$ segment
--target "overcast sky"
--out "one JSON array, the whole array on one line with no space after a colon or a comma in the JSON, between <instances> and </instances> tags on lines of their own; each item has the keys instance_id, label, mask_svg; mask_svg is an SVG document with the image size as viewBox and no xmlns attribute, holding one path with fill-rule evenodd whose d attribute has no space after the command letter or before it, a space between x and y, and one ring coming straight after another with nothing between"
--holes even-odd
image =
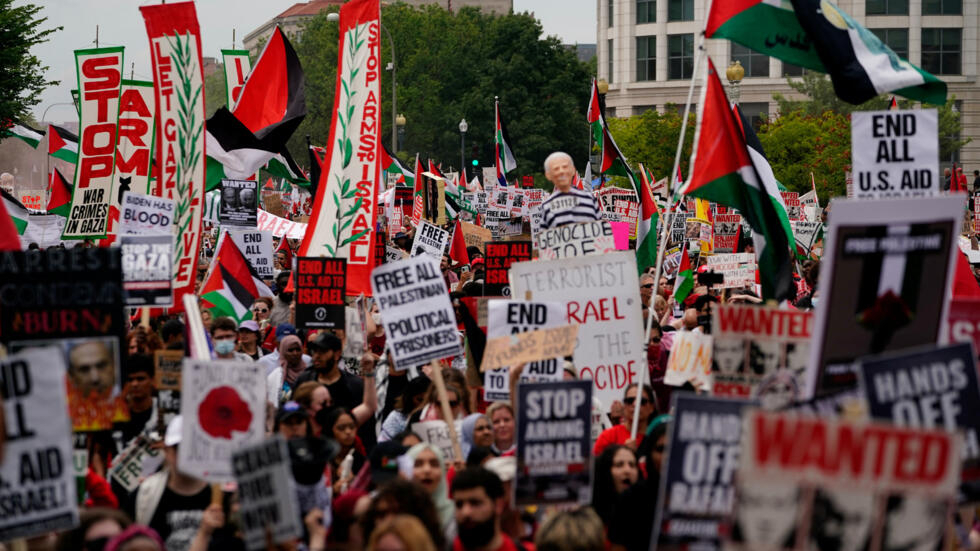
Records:
<instances>
[{"instance_id":1,"label":"overcast sky","mask_svg":"<svg viewBox=\"0 0 980 551\"><path fill-rule=\"evenodd\" d=\"M44 27L64 26L63 30L51 35L50 41L37 47L33 51L49 69L47 75L49 79L60 80L61 84L46 90L34 112L39 121L46 110L49 121L64 121L74 117L71 105L54 105L71 101L70 90L76 86L73 50L95 46L96 28L98 24L100 46L125 46L126 78L132 70L136 79L151 80L152 76L144 23L137 6L156 2L124 0L31 0L42 8L41 16L49 18ZM203 56L220 57L220 49L231 48L234 29L238 48L244 35L294 4L296 0L202 0L197 2L197 11L202 30ZM515 12L531 11L541 21L546 34L559 36L564 43L595 43L596 17L596 0L514 0ZM26 0L16 0L17 5L26 4Z\"/></svg>"}]
</instances>

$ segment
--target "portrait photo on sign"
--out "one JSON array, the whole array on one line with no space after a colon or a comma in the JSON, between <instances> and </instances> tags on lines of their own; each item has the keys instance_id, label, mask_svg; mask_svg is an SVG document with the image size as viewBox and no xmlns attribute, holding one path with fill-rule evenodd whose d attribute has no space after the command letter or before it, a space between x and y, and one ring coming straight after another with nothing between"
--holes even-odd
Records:
<instances>
[{"instance_id":1,"label":"portrait photo on sign","mask_svg":"<svg viewBox=\"0 0 980 551\"><path fill-rule=\"evenodd\" d=\"M128 410L120 392L122 384L118 339L111 337L91 337L78 339L31 341L16 341L11 343L10 350L14 353L29 349L48 346L57 346L65 353L68 408L73 430L77 432L112 429L112 423L128 419Z\"/></svg>"}]
</instances>

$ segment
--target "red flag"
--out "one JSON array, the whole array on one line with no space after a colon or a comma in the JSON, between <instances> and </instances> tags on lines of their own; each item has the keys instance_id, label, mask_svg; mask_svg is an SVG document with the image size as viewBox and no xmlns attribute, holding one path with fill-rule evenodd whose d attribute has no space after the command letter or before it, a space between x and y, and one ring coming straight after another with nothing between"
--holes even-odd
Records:
<instances>
[{"instance_id":1,"label":"red flag","mask_svg":"<svg viewBox=\"0 0 980 551\"><path fill-rule=\"evenodd\" d=\"M460 221L457 219L451 240L450 257L456 264L469 264L470 260L468 254Z\"/></svg>"},{"instance_id":2,"label":"red flag","mask_svg":"<svg viewBox=\"0 0 980 551\"><path fill-rule=\"evenodd\" d=\"M57 168L55 166L52 171L49 186L50 196L45 210L50 214L56 214L67 217L70 208L71 198L71 192L70 185Z\"/></svg>"},{"instance_id":3,"label":"red flag","mask_svg":"<svg viewBox=\"0 0 980 551\"><path fill-rule=\"evenodd\" d=\"M980 286L973 274L969 263L965 255L961 251L957 250L957 263L954 274L954 280L952 290L952 296L955 298L980 298Z\"/></svg>"},{"instance_id":4,"label":"red flag","mask_svg":"<svg viewBox=\"0 0 980 551\"><path fill-rule=\"evenodd\" d=\"M233 111L234 116L260 139L274 133L284 142L294 131L306 115L304 77L297 54L278 26L276 27L241 90Z\"/></svg>"},{"instance_id":5,"label":"red flag","mask_svg":"<svg viewBox=\"0 0 980 551\"><path fill-rule=\"evenodd\" d=\"M19 251L21 247L19 235L13 220L7 210L5 204L6 200L0 200L0 252Z\"/></svg>"},{"instance_id":6,"label":"red flag","mask_svg":"<svg viewBox=\"0 0 980 551\"><path fill-rule=\"evenodd\" d=\"M899 108L897 101L895 96L892 96L889 107L889 110L898 110Z\"/></svg>"},{"instance_id":7,"label":"red flag","mask_svg":"<svg viewBox=\"0 0 980 551\"><path fill-rule=\"evenodd\" d=\"M598 97L598 93L596 80L593 78L590 99L588 109L587 120L590 124L598 122L601 118L601 114Z\"/></svg>"},{"instance_id":8,"label":"red flag","mask_svg":"<svg viewBox=\"0 0 980 551\"><path fill-rule=\"evenodd\" d=\"M292 265L292 261L293 253L288 243L287 236L284 235L281 239L279 246L273 254L277 254L281 251L286 254L286 262L283 266L283 270L290 270Z\"/></svg>"},{"instance_id":9,"label":"red flag","mask_svg":"<svg viewBox=\"0 0 980 551\"><path fill-rule=\"evenodd\" d=\"M413 224L418 224L423 215L424 205L423 196L422 167L418 153L416 157L413 197L412 220Z\"/></svg>"}]
</instances>

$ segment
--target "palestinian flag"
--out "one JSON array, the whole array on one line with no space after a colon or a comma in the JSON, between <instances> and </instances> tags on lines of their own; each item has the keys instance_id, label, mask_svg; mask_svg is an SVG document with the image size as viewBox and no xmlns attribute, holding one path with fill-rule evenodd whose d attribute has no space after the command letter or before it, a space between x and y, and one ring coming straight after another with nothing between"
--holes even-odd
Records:
<instances>
[{"instance_id":1,"label":"palestinian flag","mask_svg":"<svg viewBox=\"0 0 980 551\"><path fill-rule=\"evenodd\" d=\"M324 158L326 154L326 148L312 145L307 139L310 164L309 177L310 175L310 193L315 196L321 173L323 168Z\"/></svg>"},{"instance_id":2,"label":"palestinian flag","mask_svg":"<svg viewBox=\"0 0 980 551\"><path fill-rule=\"evenodd\" d=\"M727 38L748 48L798 66L830 75L837 95L850 103L859 104L883 93L892 92L914 100L942 105L946 99L946 85L936 77L901 59L879 39L827 0L792 0L792 10L789 2L764 0L726 0L712 3L705 31L707 38Z\"/></svg>"},{"instance_id":3,"label":"palestinian flag","mask_svg":"<svg viewBox=\"0 0 980 551\"><path fill-rule=\"evenodd\" d=\"M251 317L250 306L259 296L273 296L272 292L259 278L242 254L232 239L225 235L221 240L209 273L201 288L201 297L215 316L230 316L239 323Z\"/></svg>"},{"instance_id":4,"label":"palestinian flag","mask_svg":"<svg viewBox=\"0 0 980 551\"><path fill-rule=\"evenodd\" d=\"M23 141L35 149L44 136L44 132L33 128L24 123L14 120L7 127L0 130L0 138L14 137Z\"/></svg>"},{"instance_id":5,"label":"palestinian flag","mask_svg":"<svg viewBox=\"0 0 980 551\"><path fill-rule=\"evenodd\" d=\"M423 181L422 176L423 172L418 153L416 157L414 176L413 205L411 217L413 224L418 224L424 214Z\"/></svg>"},{"instance_id":6,"label":"palestinian flag","mask_svg":"<svg viewBox=\"0 0 980 551\"><path fill-rule=\"evenodd\" d=\"M516 160L509 145L510 141L501 119L499 105L499 100L495 96L495 162L497 179L500 186L507 186L506 173L517 168Z\"/></svg>"},{"instance_id":7,"label":"palestinian flag","mask_svg":"<svg viewBox=\"0 0 980 551\"><path fill-rule=\"evenodd\" d=\"M206 144L207 158L206 189L210 190L219 188L221 179L233 179L242 180L249 179L271 160L285 150L285 142L279 143L272 139L260 139L253 133L226 108L222 107L217 110L206 123Z\"/></svg>"},{"instance_id":8,"label":"palestinian flag","mask_svg":"<svg viewBox=\"0 0 980 551\"><path fill-rule=\"evenodd\" d=\"M786 234L788 243L794 243L795 239L781 192L787 190L775 178L773 171L765 155L760 141L755 133L749 120L736 104L733 110L745 141L750 157L763 186L763 190L768 196Z\"/></svg>"},{"instance_id":9,"label":"palestinian flag","mask_svg":"<svg viewBox=\"0 0 980 551\"><path fill-rule=\"evenodd\" d=\"M49 199L46 208L47 214L55 214L67 217L70 211L72 191L72 187L57 168L53 168L50 179L48 193L49 191Z\"/></svg>"},{"instance_id":10,"label":"palestinian flag","mask_svg":"<svg viewBox=\"0 0 980 551\"><path fill-rule=\"evenodd\" d=\"M306 188L311 187L311 182L303 171L295 162L286 149L283 149L282 152L275 155L267 162L264 168L265 170L282 181L284 186L291 184Z\"/></svg>"},{"instance_id":11,"label":"palestinian flag","mask_svg":"<svg viewBox=\"0 0 980 551\"><path fill-rule=\"evenodd\" d=\"M281 29L277 27L250 72L233 110L233 115L259 139L271 138L272 143L285 144L306 115L305 94L305 76L296 53Z\"/></svg>"},{"instance_id":12,"label":"palestinian flag","mask_svg":"<svg viewBox=\"0 0 980 551\"><path fill-rule=\"evenodd\" d=\"M13 223L17 235L22 235L28 226L29 213L26 207L18 201L15 197L0 189L0 194L2 194L2 200L3 206L9 218Z\"/></svg>"},{"instance_id":13,"label":"palestinian flag","mask_svg":"<svg viewBox=\"0 0 980 551\"><path fill-rule=\"evenodd\" d=\"M599 96L597 88L597 81L593 77L590 99L587 114L587 121L590 125L593 138L596 142L601 144L601 130L604 125L604 120L599 100Z\"/></svg>"},{"instance_id":14,"label":"palestinian flag","mask_svg":"<svg viewBox=\"0 0 980 551\"><path fill-rule=\"evenodd\" d=\"M451 237L451 243L449 253L452 260L457 264L469 264L470 260L468 254L462 229L460 221L458 219L455 223L453 233Z\"/></svg>"},{"instance_id":15,"label":"palestinian flag","mask_svg":"<svg viewBox=\"0 0 980 551\"><path fill-rule=\"evenodd\" d=\"M382 170L383 170L389 173L400 173L403 177L398 180L403 183L407 182L406 178L410 176L414 177L414 174L405 167L398 158L398 157L391 152L387 146L382 143L381 160Z\"/></svg>"},{"instance_id":16,"label":"palestinian flag","mask_svg":"<svg viewBox=\"0 0 980 551\"><path fill-rule=\"evenodd\" d=\"M653 197L646 170L641 163L640 168L641 183L640 188L640 214L637 226L636 239L637 263L638 271L641 275L647 268L655 266L658 253L657 241L658 237L657 229L659 218L659 211Z\"/></svg>"},{"instance_id":17,"label":"palestinian flag","mask_svg":"<svg viewBox=\"0 0 980 551\"><path fill-rule=\"evenodd\" d=\"M622 176L628 178L634 187L634 191L637 191L636 178L632 171L629 167L625 158L618 147L610 133L608 128L604 122L601 131L601 155L600 174L615 175Z\"/></svg>"},{"instance_id":18,"label":"palestinian flag","mask_svg":"<svg viewBox=\"0 0 980 551\"><path fill-rule=\"evenodd\" d=\"M681 256L677 274L674 284L673 291L677 304L683 304L694 288L694 276L687 249L686 241L681 250Z\"/></svg>"},{"instance_id":19,"label":"palestinian flag","mask_svg":"<svg viewBox=\"0 0 980 551\"><path fill-rule=\"evenodd\" d=\"M69 131L61 127L54 125L49 125L47 134L48 138L48 154L58 159L71 163L77 163L78 151L78 137Z\"/></svg>"},{"instance_id":20,"label":"palestinian flag","mask_svg":"<svg viewBox=\"0 0 980 551\"><path fill-rule=\"evenodd\" d=\"M784 229L767 184L763 182L757 171L735 116L729 106L726 95L713 64L709 58L707 82L703 89L690 176L681 189L681 194L706 199L738 210L752 230L761 279L763 298L780 300L793 298L795 292L791 275L790 242Z\"/></svg>"}]
</instances>

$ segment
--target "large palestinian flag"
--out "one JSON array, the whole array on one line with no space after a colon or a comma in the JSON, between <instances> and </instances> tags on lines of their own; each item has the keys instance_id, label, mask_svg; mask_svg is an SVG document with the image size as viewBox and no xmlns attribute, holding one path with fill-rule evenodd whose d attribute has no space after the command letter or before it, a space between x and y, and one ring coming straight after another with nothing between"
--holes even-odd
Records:
<instances>
[{"instance_id":1,"label":"large palestinian flag","mask_svg":"<svg viewBox=\"0 0 980 551\"><path fill-rule=\"evenodd\" d=\"M42 139L44 135L43 131L37 130L24 123L18 121L14 121L0 131L0 138L12 137L20 139L35 149Z\"/></svg>"},{"instance_id":2,"label":"large palestinian flag","mask_svg":"<svg viewBox=\"0 0 980 551\"><path fill-rule=\"evenodd\" d=\"M756 51L795 65L830 75L837 95L850 103L859 104L882 93L891 92L919 101L940 104L946 101L946 85L936 77L901 59L877 37L827 0L792 0L792 6L786 1L758 0L726 0L712 2L705 33L707 38L725 38Z\"/></svg>"},{"instance_id":3,"label":"large palestinian flag","mask_svg":"<svg viewBox=\"0 0 980 551\"><path fill-rule=\"evenodd\" d=\"M263 283L244 257L232 239L225 234L221 240L210 271L201 288L201 297L215 316L228 316L233 318L239 323L251 317L250 306L259 296L273 296L271 290Z\"/></svg>"},{"instance_id":4,"label":"large palestinian flag","mask_svg":"<svg viewBox=\"0 0 980 551\"><path fill-rule=\"evenodd\" d=\"M29 212L26 207L22 204L14 197L0 188L0 195L7 214L11 220L18 235L22 235L28 226L28 220Z\"/></svg>"},{"instance_id":5,"label":"large palestinian flag","mask_svg":"<svg viewBox=\"0 0 980 551\"><path fill-rule=\"evenodd\" d=\"M72 191L72 187L56 167L52 167L51 176L48 189L49 197L46 209L47 213L59 215L67 217L70 211Z\"/></svg>"},{"instance_id":6,"label":"large palestinian flag","mask_svg":"<svg viewBox=\"0 0 980 551\"><path fill-rule=\"evenodd\" d=\"M770 195L756 169L714 66L709 58L707 82L702 92L702 98L694 150L691 162L692 170L688 180L681 188L681 194L704 199L737 209L751 227L759 266L763 298L780 300L792 298L795 294L791 273L790 244Z\"/></svg>"},{"instance_id":7,"label":"large palestinian flag","mask_svg":"<svg viewBox=\"0 0 980 551\"><path fill-rule=\"evenodd\" d=\"M650 267L655 266L658 252L658 237L657 228L659 217L659 211L653 197L649 181L647 177L647 172L641 163L640 168L640 176L641 180L639 197L640 201L640 214L637 227L636 243L637 261L637 267L640 274Z\"/></svg>"},{"instance_id":8,"label":"large palestinian flag","mask_svg":"<svg viewBox=\"0 0 980 551\"><path fill-rule=\"evenodd\" d=\"M78 151L78 137L73 133L59 126L53 125L49 125L48 135L48 154L61 160L71 163L77 163Z\"/></svg>"}]
</instances>

